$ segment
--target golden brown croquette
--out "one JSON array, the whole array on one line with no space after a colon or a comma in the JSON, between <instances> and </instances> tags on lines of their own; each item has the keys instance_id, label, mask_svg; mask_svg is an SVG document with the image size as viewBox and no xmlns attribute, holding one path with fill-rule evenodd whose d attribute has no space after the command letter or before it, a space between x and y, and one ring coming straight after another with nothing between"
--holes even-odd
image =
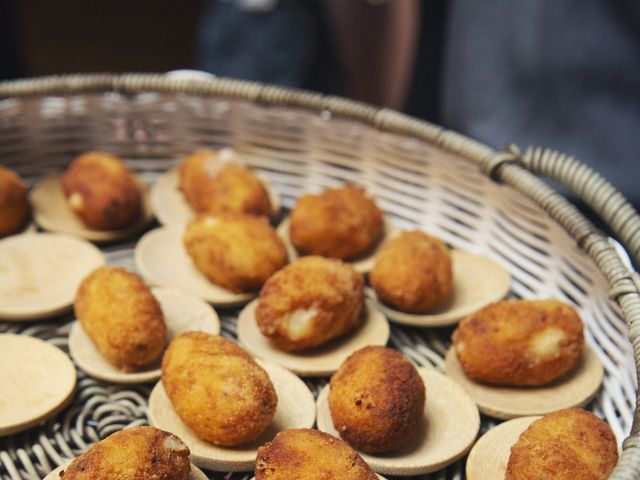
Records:
<instances>
[{"instance_id":1,"label":"golden brown croquette","mask_svg":"<svg viewBox=\"0 0 640 480\"><path fill-rule=\"evenodd\" d=\"M618 451L615 437L611 429L607 424L591 413L577 408L573 408L551 413L532 423L526 431L521 434L516 444L512 447L504 480L603 480L609 477L618 460Z\"/></svg>"},{"instance_id":2,"label":"golden brown croquette","mask_svg":"<svg viewBox=\"0 0 640 480\"><path fill-rule=\"evenodd\" d=\"M400 448L410 441L415 430L424 413L425 403L425 385L417 370L401 353L389 348L377 346L370 346L359 350L351 355L331 378L331 385L328 400L333 423L341 438L357 450L368 453L386 452Z\"/></svg>"},{"instance_id":3,"label":"golden brown croquette","mask_svg":"<svg viewBox=\"0 0 640 480\"><path fill-rule=\"evenodd\" d=\"M26 223L30 213L30 207L27 188L19 175L7 168L0 166L0 237L2 237L19 232Z\"/></svg>"},{"instance_id":4,"label":"golden brown croquette","mask_svg":"<svg viewBox=\"0 0 640 480\"><path fill-rule=\"evenodd\" d=\"M78 290L75 301L75 314L87 334L91 339L100 353L114 366L126 372L132 372L156 360L164 350L167 334L163 314L158 302L149 289L138 276L124 269L105 266L94 271L83 280Z\"/></svg>"},{"instance_id":5,"label":"golden brown croquette","mask_svg":"<svg viewBox=\"0 0 640 480\"><path fill-rule=\"evenodd\" d=\"M302 255L317 255L341 259L352 259L367 252L379 241L383 234L383 220L382 213L372 199L366 196L363 189L355 186L346 186L338 188L330 188L317 195L307 194L300 197L291 213L289 234L292 243Z\"/></svg>"},{"instance_id":6,"label":"golden brown croquette","mask_svg":"<svg viewBox=\"0 0 640 480\"><path fill-rule=\"evenodd\" d=\"M374 265L369 277L376 294L381 301L401 311L411 313L424 313L447 300L451 293L453 285L452 260L448 249L442 241L421 231L407 231L390 240L383 245L376 257Z\"/></svg>"},{"instance_id":7,"label":"golden brown croquette","mask_svg":"<svg viewBox=\"0 0 640 480\"><path fill-rule=\"evenodd\" d=\"M94 151L82 154L73 161L61 177L61 183L64 193L71 208L88 228L99 230L116 230L125 228L130 226L140 219L142 214L142 201L140 191L132 174L119 157L103 152Z\"/></svg>"},{"instance_id":8,"label":"golden brown croquette","mask_svg":"<svg viewBox=\"0 0 640 480\"><path fill-rule=\"evenodd\" d=\"M467 376L476 381L497 385L526 386L543 385L563 375L575 365L583 349L584 342L582 320L571 306L555 300L504 300L483 308L462 321L453 335L453 342L457 356Z\"/></svg>"},{"instance_id":9,"label":"golden brown croquette","mask_svg":"<svg viewBox=\"0 0 640 480\"><path fill-rule=\"evenodd\" d=\"M221 150L199 150L185 157L180 166L180 188L188 202L196 212L216 215L224 212L250 214L260 216L269 216L271 208L269 196L264 184L252 171L239 163L240 159L230 148Z\"/></svg>"},{"instance_id":10,"label":"golden brown croquette","mask_svg":"<svg viewBox=\"0 0 640 480\"><path fill-rule=\"evenodd\" d=\"M187 480L191 469L189 458L190 453L188 448L179 438L172 434L152 427L142 426L127 429L114 433L105 439L97 443L86 452L78 457L61 473L59 478L66 480L137 480L142 479L165 480Z\"/></svg>"},{"instance_id":11,"label":"golden brown croquette","mask_svg":"<svg viewBox=\"0 0 640 480\"><path fill-rule=\"evenodd\" d=\"M254 440L266 429L275 414L277 399L274 387L266 371L245 351L232 341L202 332L186 332L175 337L165 352L162 363L162 384L175 410L184 423L192 429L198 437L205 441L224 446L238 446Z\"/></svg>"},{"instance_id":12,"label":"golden brown croquette","mask_svg":"<svg viewBox=\"0 0 640 480\"><path fill-rule=\"evenodd\" d=\"M236 214L224 214L217 216L201 215L188 224L184 236L184 245L194 264L211 282L235 292L248 292L260 289L268 278L288 263L288 257L285 244L265 218Z\"/></svg>"},{"instance_id":13,"label":"golden brown croquette","mask_svg":"<svg viewBox=\"0 0 640 480\"><path fill-rule=\"evenodd\" d=\"M279 432L273 440L260 447L257 454L255 476L256 480L322 480L329 479L352 480L377 480L376 476L370 468L358 454L342 440L325 433L310 429L295 429Z\"/></svg>"},{"instance_id":14,"label":"golden brown croquette","mask_svg":"<svg viewBox=\"0 0 640 480\"><path fill-rule=\"evenodd\" d=\"M261 332L271 340L276 347L288 351L305 349L320 345L332 339L347 333L359 324L364 299L363 278L353 267L340 261L316 256L310 256L299 259L278 272L267 281L261 291L256 312L256 321Z\"/></svg>"}]
</instances>

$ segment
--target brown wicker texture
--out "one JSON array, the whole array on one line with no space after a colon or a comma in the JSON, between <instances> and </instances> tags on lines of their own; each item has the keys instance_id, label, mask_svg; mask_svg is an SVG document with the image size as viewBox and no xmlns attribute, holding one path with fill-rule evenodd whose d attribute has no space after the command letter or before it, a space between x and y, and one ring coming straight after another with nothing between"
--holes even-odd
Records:
<instances>
[{"instance_id":1,"label":"brown wicker texture","mask_svg":"<svg viewBox=\"0 0 640 480\"><path fill-rule=\"evenodd\" d=\"M635 371L631 357L640 362L640 300L638 275L624 264L610 241L570 204L535 175L542 174L563 183L597 211L635 259L640 262L640 220L634 209L599 175L565 155L533 147L521 154L514 146L499 152L461 135L389 110L379 109L340 98L233 80L176 80L153 74L105 75L64 76L0 83L0 162L21 172L31 183L46 174L60 171L76 153L92 147L109 150L124 156L129 164L152 180L195 147L231 145L247 156L250 164L265 174L280 192L288 208L302 192L350 181L361 183L376 197L379 204L401 227L423 227L456 247L489 255L507 267L513 276L513 297L553 296L575 303L585 320L587 337L596 348L606 370L604 389L592 407L611 424L619 439L632 432L625 441L623 455L611 479L640 478L640 443ZM88 444L124 426L144 422L148 387L120 389L81 376L78 397L64 415L24 434L0 441L0 479L40 478L64 459L79 453ZM441 369L451 330L416 330L393 326L391 343L419 363ZM65 348L69 317L53 323L16 325L0 322L0 330L41 336ZM112 263L130 265L130 244L110 247ZM234 338L234 312L222 315L223 334ZM427 478L462 478L459 464ZM212 478L246 478L241 475L212 474ZM317 389L324 381L311 379L310 384Z\"/></svg>"}]
</instances>

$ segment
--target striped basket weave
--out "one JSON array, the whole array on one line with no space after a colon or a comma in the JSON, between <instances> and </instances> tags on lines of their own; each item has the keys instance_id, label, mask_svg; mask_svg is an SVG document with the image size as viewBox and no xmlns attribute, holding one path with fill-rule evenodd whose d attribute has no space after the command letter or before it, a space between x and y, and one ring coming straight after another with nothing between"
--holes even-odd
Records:
<instances>
[{"instance_id":1,"label":"striped basket weave","mask_svg":"<svg viewBox=\"0 0 640 480\"><path fill-rule=\"evenodd\" d=\"M565 185L602 217L635 261L640 265L640 221L634 209L599 175L568 156L539 148L494 150L464 136L390 110L380 109L345 99L227 79L181 80L153 74L121 75L74 75L0 83L0 163L20 172L32 184L46 174L61 171L76 154L89 149L103 149L117 154L150 181L177 163L182 155L201 147L233 146L247 158L249 164L268 178L282 196L284 205L290 208L301 193L353 181L366 187L386 214L402 228L422 228L442 238L454 247L491 256L512 273L511 298L553 297L576 305L586 325L586 336L605 366L604 386L591 408L609 423L624 449L612 479L640 478L640 451L635 366L640 359L640 300L638 275L622 261L615 244L581 215L579 211L539 179L538 175L550 177ZM79 387L73 403L53 419L29 431L0 440L0 479L40 479L61 462L84 451L90 444L126 426L146 423L148 386L113 386L79 374ZM443 370L443 356L450 343L451 329L412 329L393 325L390 343L418 363ZM14 324L0 321L0 331L34 335L66 349L71 316L50 321ZM109 263L134 269L131 243L106 247ZM463 479L463 460L440 472L418 478ZM236 311L222 314L223 334L234 339ZM210 473L210 478L248 479L251 475ZM308 383L316 393L326 380L310 379ZM483 418L483 429L489 428L493 421Z\"/></svg>"}]
</instances>

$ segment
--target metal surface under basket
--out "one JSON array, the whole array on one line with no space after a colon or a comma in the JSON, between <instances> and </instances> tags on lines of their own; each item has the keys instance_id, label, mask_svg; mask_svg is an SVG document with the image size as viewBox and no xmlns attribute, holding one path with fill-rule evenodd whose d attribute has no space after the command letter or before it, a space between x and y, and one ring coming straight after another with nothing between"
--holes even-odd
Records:
<instances>
[{"instance_id":1,"label":"metal surface under basket","mask_svg":"<svg viewBox=\"0 0 640 480\"><path fill-rule=\"evenodd\" d=\"M161 75L82 75L0 83L0 163L20 172L30 184L45 175L62 170L75 155L92 148L114 152L150 181L177 163L183 155L199 147L233 146L282 194L284 207L291 207L300 194L350 182L365 186L386 214L402 228L421 228L438 236L455 248L488 255L508 269L512 276L511 298L554 298L574 304L585 322L585 336L605 366L604 386L591 408L609 423L621 444L631 431L636 401L636 380L633 345L640 346L636 333L640 307L637 276L623 265L609 241L567 203L530 172L548 174L575 189L583 188L583 198L601 212L637 261L640 256L640 223L634 210L596 174L561 155L532 148L523 154L514 149L498 152L462 136L400 114L337 98L230 80L173 81ZM66 459L81 453L92 443L126 426L146 423L146 400L151 387L116 386L96 381L79 372L78 391L72 404L50 421L23 433L0 439L0 479L41 478ZM443 370L443 356L450 343L451 329L414 329L392 325L391 344L419 364ZM0 321L0 332L19 333L41 337L66 350L70 316L51 321L14 324ZM639 478L638 439L634 436L625 442L625 452L612 478ZM110 263L133 269L132 242L105 247ZM463 479L464 460L442 471L416 478ZM222 312L223 335L235 339L235 311ZM210 478L251 478L246 474L210 473ZM327 380L311 379L307 382L315 393ZM485 417L483 430L493 423Z\"/></svg>"}]
</instances>

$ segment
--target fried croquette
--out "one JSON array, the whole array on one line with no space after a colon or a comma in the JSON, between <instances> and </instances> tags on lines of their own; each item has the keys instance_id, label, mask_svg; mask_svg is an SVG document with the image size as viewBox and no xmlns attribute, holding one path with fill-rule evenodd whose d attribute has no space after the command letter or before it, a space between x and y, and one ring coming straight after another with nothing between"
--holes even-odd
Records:
<instances>
[{"instance_id":1,"label":"fried croquette","mask_svg":"<svg viewBox=\"0 0 640 480\"><path fill-rule=\"evenodd\" d=\"M250 355L235 343L222 337L201 332L186 332L175 337L164 354L162 365L162 384L175 410L184 423L192 429L198 437L205 441L224 446L238 446L254 440L266 429L274 416L277 404L277 396L273 385L266 371L258 365Z\"/></svg>"},{"instance_id":2,"label":"fried croquette","mask_svg":"<svg viewBox=\"0 0 640 480\"><path fill-rule=\"evenodd\" d=\"M224 214L217 216L201 215L192 221L186 228L183 241L186 249L197 269L201 272L213 283L235 292L247 292L260 289L268 278L288 263L288 257L285 244L265 218L238 214Z\"/></svg>"},{"instance_id":3,"label":"fried croquette","mask_svg":"<svg viewBox=\"0 0 640 480\"><path fill-rule=\"evenodd\" d=\"M403 312L416 313L424 313L447 300L452 290L453 284L452 261L448 248L442 241L421 231L407 231L385 243L377 255L369 279L378 297L383 302Z\"/></svg>"},{"instance_id":4,"label":"fried croquette","mask_svg":"<svg viewBox=\"0 0 640 480\"><path fill-rule=\"evenodd\" d=\"M0 166L0 237L2 237L16 233L24 226L29 216L30 210L27 188L20 177L10 169Z\"/></svg>"},{"instance_id":5,"label":"fried croquette","mask_svg":"<svg viewBox=\"0 0 640 480\"><path fill-rule=\"evenodd\" d=\"M66 480L137 480L142 479L165 480L187 480L191 469L189 458L190 452L187 446L175 435L152 427L142 426L128 429L114 433L105 439L97 443L86 452L78 457L64 470L59 475Z\"/></svg>"},{"instance_id":6,"label":"fried croquette","mask_svg":"<svg viewBox=\"0 0 640 480\"><path fill-rule=\"evenodd\" d=\"M298 260L276 273L266 282L260 293L256 314L256 322L263 335L267 336L276 347L286 351L302 350L320 345L332 339L345 334L356 327L359 323L364 300L363 278L353 267L340 261L316 256L309 256Z\"/></svg>"},{"instance_id":7,"label":"fried croquette","mask_svg":"<svg viewBox=\"0 0 640 480\"><path fill-rule=\"evenodd\" d=\"M70 207L88 228L99 230L116 230L125 228L130 226L140 219L142 212L140 191L132 174L119 157L103 152L88 152L77 157L70 165L61 178L61 185Z\"/></svg>"},{"instance_id":8,"label":"fried croquette","mask_svg":"<svg viewBox=\"0 0 640 480\"><path fill-rule=\"evenodd\" d=\"M125 372L132 372L156 360L164 349L167 337L167 331L162 311L158 302L149 289L138 276L124 269L105 266L94 271L83 280L78 290L75 301L75 313L84 330L91 339L100 353L114 366Z\"/></svg>"},{"instance_id":9,"label":"fried croquette","mask_svg":"<svg viewBox=\"0 0 640 480\"><path fill-rule=\"evenodd\" d=\"M180 189L193 209L200 213L218 214L226 212L250 214L260 216L269 216L271 208L269 196L264 184L251 170L240 164L238 155L232 150L227 148L218 151L214 150L199 150L189 155L182 161L179 172L180 178Z\"/></svg>"},{"instance_id":10,"label":"fried croquette","mask_svg":"<svg viewBox=\"0 0 640 480\"><path fill-rule=\"evenodd\" d=\"M333 423L341 438L357 450L368 453L386 452L397 449L409 442L424 413L425 399L425 385L415 367L400 353L392 349L379 346L368 346L352 354L340 367L331 379L328 401Z\"/></svg>"},{"instance_id":11,"label":"fried croquette","mask_svg":"<svg viewBox=\"0 0 640 480\"><path fill-rule=\"evenodd\" d=\"M318 195L308 194L301 196L291 213L289 235L292 243L302 255L318 255L333 258L352 259L370 250L380 239L383 233L383 218L381 212L373 200L366 196L363 189L355 186L346 186L339 188L327 189Z\"/></svg>"},{"instance_id":12,"label":"fried croquette","mask_svg":"<svg viewBox=\"0 0 640 480\"><path fill-rule=\"evenodd\" d=\"M618 454L616 440L610 426L591 413L577 408L572 408L549 414L531 424L511 449L505 480L605 480L617 464Z\"/></svg>"},{"instance_id":13,"label":"fried croquette","mask_svg":"<svg viewBox=\"0 0 640 480\"><path fill-rule=\"evenodd\" d=\"M257 451L255 480L322 480L329 479L352 480L377 480L376 476L370 468L358 454L351 447L341 440L328 434L312 429L294 429L279 432L272 441L261 446Z\"/></svg>"},{"instance_id":14,"label":"fried croquette","mask_svg":"<svg viewBox=\"0 0 640 480\"><path fill-rule=\"evenodd\" d=\"M453 334L453 342L458 359L467 376L476 381L497 385L518 386L533 386L546 384L568 372L576 363L583 349L584 343L582 322L576 311L569 305L553 300L505 300L485 307L463 320Z\"/></svg>"}]
</instances>

